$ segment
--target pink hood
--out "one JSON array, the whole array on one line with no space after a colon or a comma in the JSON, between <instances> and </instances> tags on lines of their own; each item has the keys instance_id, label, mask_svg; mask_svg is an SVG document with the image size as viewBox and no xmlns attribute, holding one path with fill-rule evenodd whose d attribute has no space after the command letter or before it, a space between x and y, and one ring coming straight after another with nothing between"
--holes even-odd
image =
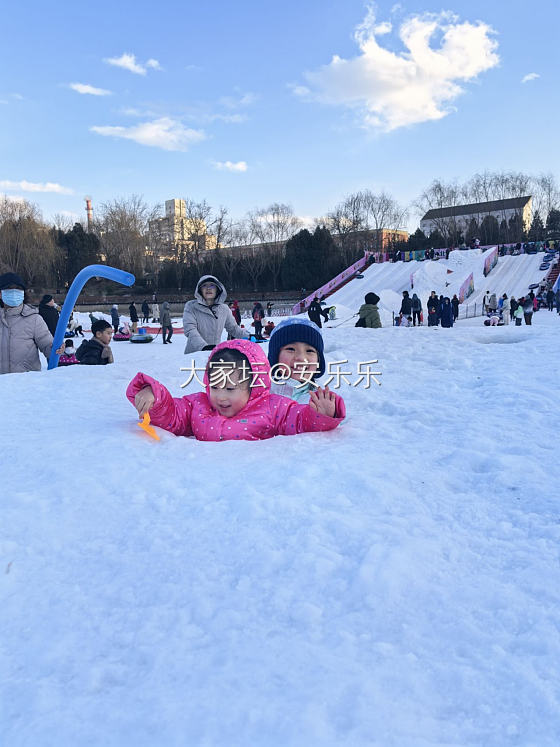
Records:
<instances>
[{"instance_id":1,"label":"pink hood","mask_svg":"<svg viewBox=\"0 0 560 747\"><path fill-rule=\"evenodd\" d=\"M151 386L155 397L155 402L150 411L151 423L177 435L194 436L199 440L207 441L268 439L276 435L292 435L305 432L327 431L336 428L346 415L344 402L341 397L335 394L336 402L335 416L331 418L317 412L308 405L300 404L286 397L270 393L270 363L259 345L245 340L237 339L218 344L212 353L229 348L238 349L247 356L253 370L257 375L247 404L235 417L229 418L222 416L211 406L208 394L209 388L207 368L204 377L205 391L175 399L162 384L146 374L138 373L127 388L127 398L133 403L137 393L146 386ZM258 386L259 380L265 386Z\"/></svg>"}]
</instances>

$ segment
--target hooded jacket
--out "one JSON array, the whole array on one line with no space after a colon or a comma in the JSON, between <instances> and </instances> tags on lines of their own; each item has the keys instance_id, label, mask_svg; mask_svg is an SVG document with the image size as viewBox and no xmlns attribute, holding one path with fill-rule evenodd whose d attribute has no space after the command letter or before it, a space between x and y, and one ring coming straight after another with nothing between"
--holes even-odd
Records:
<instances>
[{"instance_id":1,"label":"hooded jacket","mask_svg":"<svg viewBox=\"0 0 560 747\"><path fill-rule=\"evenodd\" d=\"M41 370L39 349L48 360L51 352L53 339L45 322L39 314L37 309L24 303L17 307L8 307L0 308L0 374Z\"/></svg>"},{"instance_id":2,"label":"hooded jacket","mask_svg":"<svg viewBox=\"0 0 560 747\"><path fill-rule=\"evenodd\" d=\"M208 370L205 371L204 380L206 391L187 395L181 398L173 398L167 389L160 383L144 373L138 373L128 386L126 396L133 403L137 393L146 386L151 385L156 401L150 410L151 423L177 435L194 436L199 440L207 441L268 439L276 435L292 435L296 433L326 431L336 428L346 415L344 400L335 393L336 403L335 417L329 417L315 411L311 406L298 403L284 396L270 393L270 365L265 354L257 344L238 339L221 343L215 350L234 348L246 355L256 376L251 389L249 401L244 408L230 419L220 415L210 404Z\"/></svg>"},{"instance_id":3,"label":"hooded jacket","mask_svg":"<svg viewBox=\"0 0 560 747\"><path fill-rule=\"evenodd\" d=\"M359 310L359 317L365 319L365 327L370 328L381 328L382 325L377 305L369 304L362 304Z\"/></svg>"},{"instance_id":4,"label":"hooded jacket","mask_svg":"<svg viewBox=\"0 0 560 747\"><path fill-rule=\"evenodd\" d=\"M160 323L163 328L169 328L172 326L171 323L170 306L169 302L165 301L162 305L162 310L160 319Z\"/></svg>"},{"instance_id":5,"label":"hooded jacket","mask_svg":"<svg viewBox=\"0 0 560 747\"><path fill-rule=\"evenodd\" d=\"M224 329L234 338L249 338L249 332L242 329L237 325L229 308L225 302L227 294L223 285L215 276L205 275L198 281L194 295L195 299L185 304L183 315L183 327L184 335L188 338L184 353L200 351L207 345L216 345L220 342L222 333ZM211 307L206 304L199 289L201 284L208 281L214 282L219 289L214 303Z\"/></svg>"},{"instance_id":6,"label":"hooded jacket","mask_svg":"<svg viewBox=\"0 0 560 747\"><path fill-rule=\"evenodd\" d=\"M113 305L111 309L111 313L112 325L114 326L118 326L119 322L119 316L118 309L117 305Z\"/></svg>"}]
</instances>

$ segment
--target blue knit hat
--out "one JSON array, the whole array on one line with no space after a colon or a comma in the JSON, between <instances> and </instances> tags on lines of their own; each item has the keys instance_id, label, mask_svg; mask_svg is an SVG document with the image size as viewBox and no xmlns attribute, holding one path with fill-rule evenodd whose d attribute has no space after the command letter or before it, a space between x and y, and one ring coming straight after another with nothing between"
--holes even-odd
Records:
<instances>
[{"instance_id":1,"label":"blue knit hat","mask_svg":"<svg viewBox=\"0 0 560 747\"><path fill-rule=\"evenodd\" d=\"M323 339L319 327L313 322L304 318L298 317L293 317L284 320L273 329L269 340L268 353L268 357L271 367L278 363L279 353L282 347L291 343L298 342L306 343L312 346L317 350L319 361L319 368L312 378L319 378L325 371L326 367L323 350L324 350Z\"/></svg>"}]
</instances>

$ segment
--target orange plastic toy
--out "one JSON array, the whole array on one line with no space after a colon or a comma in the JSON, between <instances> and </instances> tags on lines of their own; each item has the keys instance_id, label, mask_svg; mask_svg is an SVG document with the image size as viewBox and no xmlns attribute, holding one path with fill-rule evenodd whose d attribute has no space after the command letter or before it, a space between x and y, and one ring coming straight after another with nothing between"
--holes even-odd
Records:
<instances>
[{"instance_id":1,"label":"orange plastic toy","mask_svg":"<svg viewBox=\"0 0 560 747\"><path fill-rule=\"evenodd\" d=\"M150 436L156 440L160 440L160 438L153 426L150 425L150 417L149 413L145 413L142 422L139 422L138 425L141 428Z\"/></svg>"}]
</instances>

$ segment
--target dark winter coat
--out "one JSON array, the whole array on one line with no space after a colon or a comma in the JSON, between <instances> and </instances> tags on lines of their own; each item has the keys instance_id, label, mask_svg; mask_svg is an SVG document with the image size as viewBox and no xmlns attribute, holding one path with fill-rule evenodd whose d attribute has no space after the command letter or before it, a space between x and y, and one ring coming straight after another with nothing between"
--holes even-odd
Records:
<instances>
[{"instance_id":1,"label":"dark winter coat","mask_svg":"<svg viewBox=\"0 0 560 747\"><path fill-rule=\"evenodd\" d=\"M139 319L136 307L135 307L134 303L129 304L129 308L131 323L134 323L139 321Z\"/></svg>"},{"instance_id":2,"label":"dark winter coat","mask_svg":"<svg viewBox=\"0 0 560 747\"><path fill-rule=\"evenodd\" d=\"M149 312L150 310L147 301L144 301L141 307L144 317L148 317L149 316Z\"/></svg>"},{"instance_id":3,"label":"dark winter coat","mask_svg":"<svg viewBox=\"0 0 560 747\"><path fill-rule=\"evenodd\" d=\"M381 328L382 326L377 305L369 304L363 304L359 310L359 317L365 321L365 327L370 328Z\"/></svg>"},{"instance_id":4,"label":"dark winter coat","mask_svg":"<svg viewBox=\"0 0 560 747\"><path fill-rule=\"evenodd\" d=\"M454 316L456 317L458 316L459 306L459 299L457 298L452 298L451 303L452 307Z\"/></svg>"},{"instance_id":5,"label":"dark winter coat","mask_svg":"<svg viewBox=\"0 0 560 747\"><path fill-rule=\"evenodd\" d=\"M40 304L38 308L39 313L45 322L52 336L54 336L58 322L59 316L59 312L54 306L50 306L45 304Z\"/></svg>"},{"instance_id":6,"label":"dark winter coat","mask_svg":"<svg viewBox=\"0 0 560 747\"><path fill-rule=\"evenodd\" d=\"M252 313L252 317L254 321L262 321L265 315L264 310L261 304L257 302L254 306Z\"/></svg>"},{"instance_id":7,"label":"dark winter coat","mask_svg":"<svg viewBox=\"0 0 560 747\"><path fill-rule=\"evenodd\" d=\"M309 319L313 322L320 328L322 328L321 317L322 308L319 301L313 300L308 309L308 315Z\"/></svg>"},{"instance_id":8,"label":"dark winter coat","mask_svg":"<svg viewBox=\"0 0 560 747\"><path fill-rule=\"evenodd\" d=\"M116 306L111 307L111 316L112 324L114 327L118 327L119 323L119 315L118 310ZM91 319L91 314L90 317Z\"/></svg>"},{"instance_id":9,"label":"dark winter coat","mask_svg":"<svg viewBox=\"0 0 560 747\"><path fill-rule=\"evenodd\" d=\"M420 312L422 310L422 306L421 301L416 294L413 294L413 296L411 300L411 307L412 311Z\"/></svg>"},{"instance_id":10,"label":"dark winter coat","mask_svg":"<svg viewBox=\"0 0 560 747\"><path fill-rule=\"evenodd\" d=\"M407 317L411 315L412 307L412 299L408 296L404 296L402 300L400 311L403 315L407 316Z\"/></svg>"},{"instance_id":11,"label":"dark winter coat","mask_svg":"<svg viewBox=\"0 0 560 747\"><path fill-rule=\"evenodd\" d=\"M441 308L440 316L441 320L441 326L445 328L453 327L453 321L454 323L452 307L450 302L448 298L445 298Z\"/></svg>"},{"instance_id":12,"label":"dark winter coat","mask_svg":"<svg viewBox=\"0 0 560 747\"><path fill-rule=\"evenodd\" d=\"M104 346L93 337L91 340L83 340L75 355L81 364L90 365L102 365L106 364L110 361L101 357L103 352Z\"/></svg>"}]
</instances>

